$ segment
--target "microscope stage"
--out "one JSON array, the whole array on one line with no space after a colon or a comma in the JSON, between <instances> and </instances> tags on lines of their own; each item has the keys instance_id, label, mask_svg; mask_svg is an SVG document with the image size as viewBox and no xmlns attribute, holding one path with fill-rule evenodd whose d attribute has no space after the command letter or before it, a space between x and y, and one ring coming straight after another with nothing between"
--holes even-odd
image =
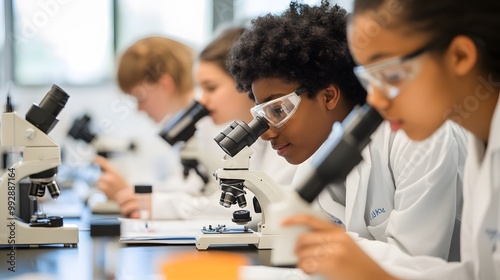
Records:
<instances>
[{"instance_id":1,"label":"microscope stage","mask_svg":"<svg viewBox=\"0 0 500 280\"><path fill-rule=\"evenodd\" d=\"M237 234L254 233L254 231L250 229L245 226L241 228L228 228L227 229L225 225L219 225L216 227L212 227L210 224L208 228L205 227L201 230L203 234Z\"/></svg>"}]
</instances>

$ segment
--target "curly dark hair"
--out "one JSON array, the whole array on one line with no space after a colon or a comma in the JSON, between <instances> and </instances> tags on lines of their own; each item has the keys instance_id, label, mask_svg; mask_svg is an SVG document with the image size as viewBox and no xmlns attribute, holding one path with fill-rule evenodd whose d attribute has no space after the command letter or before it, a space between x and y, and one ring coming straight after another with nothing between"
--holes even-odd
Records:
<instances>
[{"instance_id":1,"label":"curly dark hair","mask_svg":"<svg viewBox=\"0 0 500 280\"><path fill-rule=\"evenodd\" d=\"M308 89L308 95L311 99L322 89L331 84L338 86L343 96L351 106L365 103L366 93L353 73L354 63L349 51L346 35L346 29L348 14L345 10L337 5L332 6L325 0L318 6L311 6L291 1L289 9L280 14L268 14L252 20L250 27L239 39L232 48L227 61L229 71L236 81L239 92L248 92L250 97L254 99L251 89L251 83L260 78L279 78L291 82L297 82Z\"/></svg>"}]
</instances>

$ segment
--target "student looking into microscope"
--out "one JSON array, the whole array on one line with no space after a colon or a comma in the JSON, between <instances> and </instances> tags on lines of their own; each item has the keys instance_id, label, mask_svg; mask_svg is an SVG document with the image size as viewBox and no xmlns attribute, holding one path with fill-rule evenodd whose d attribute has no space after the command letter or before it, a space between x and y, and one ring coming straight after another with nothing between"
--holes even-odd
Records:
<instances>
[{"instance_id":1,"label":"student looking into microscope","mask_svg":"<svg viewBox=\"0 0 500 280\"><path fill-rule=\"evenodd\" d=\"M365 103L366 93L353 72L354 62L350 56L346 36L347 12L338 6L332 6L325 0L321 5L313 6L292 2L289 9L278 15L270 14L256 18L232 49L229 59L230 71L237 83L238 90L249 93L257 105L251 110L254 116L261 116L267 119L271 128L260 137L269 142L273 149L290 163L300 165L296 178L309 168L307 162L335 130L334 123L343 121L354 106ZM334 223L374 244L384 243L387 248L398 247L400 251L413 255L426 255L455 260L458 255L458 244L454 238L458 234L461 199L462 171L466 152L464 131L453 123L446 123L435 136L424 142L414 142L388 122L383 124L372 136L372 141L362 152L364 160L353 170L342 184L328 186L318 198L317 202L322 209L329 214ZM308 262L300 257L299 267L304 269ZM378 256L390 258L381 250Z\"/></svg>"},{"instance_id":2,"label":"student looking into microscope","mask_svg":"<svg viewBox=\"0 0 500 280\"><path fill-rule=\"evenodd\" d=\"M250 112L255 103L236 90L236 84L234 80L229 74L225 64L228 52L233 43L245 30L240 27L229 27L222 30L219 35L200 52L197 64L195 68L196 79L202 90L202 94L199 102L209 110L209 117L203 118L196 123L197 130L193 137L197 137L199 150L202 151L200 161L210 173L221 167L222 160L224 153L213 139L219 132L226 128L228 124L234 120L251 121L253 118ZM181 184L175 190L164 188L154 192L152 198L152 219L182 219L219 216L228 219L234 209L227 209L219 204L220 194L220 186L210 186L203 192L181 190L185 186ZM264 141L259 140L251 146L254 152L250 161L250 169L263 170L273 177L276 183L285 187L290 186L297 166L289 164L283 159L276 155ZM131 192L124 188L124 192L131 194L129 201L123 204L122 213L132 217L137 217L138 204ZM211 182L216 181L210 175ZM156 108L162 105L158 102Z\"/></svg>"},{"instance_id":3,"label":"student looking into microscope","mask_svg":"<svg viewBox=\"0 0 500 280\"><path fill-rule=\"evenodd\" d=\"M149 37L140 40L131 45L120 57L117 73L117 83L123 92L134 97L137 101L137 109L146 113L155 122L161 125L166 123L177 112L188 105L195 95L194 78L192 74L193 60L193 50L186 45L174 40L163 37ZM135 217L139 214L134 211L138 206L133 187L115 167L103 157L97 157L95 161L101 168L103 172L97 182L97 186L105 193L108 198L117 202L123 215ZM168 165L173 169L182 170L179 159L170 159ZM183 181L180 174L174 178L168 178L165 184L174 185L179 181ZM201 186L202 182L193 177L192 181ZM164 171L168 174L176 173Z\"/></svg>"}]
</instances>

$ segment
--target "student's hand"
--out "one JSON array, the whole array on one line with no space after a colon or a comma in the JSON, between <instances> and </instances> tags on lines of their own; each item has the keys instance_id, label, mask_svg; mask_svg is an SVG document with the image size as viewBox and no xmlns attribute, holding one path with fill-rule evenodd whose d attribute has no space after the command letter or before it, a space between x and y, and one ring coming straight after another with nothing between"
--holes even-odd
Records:
<instances>
[{"instance_id":1,"label":"student's hand","mask_svg":"<svg viewBox=\"0 0 500 280\"><path fill-rule=\"evenodd\" d=\"M93 162L101 167L102 173L100 177L97 181L97 185L100 190L104 192L109 199L116 201L116 194L121 191L127 189L133 190L132 188L113 166L112 166L108 160L101 156L97 156Z\"/></svg>"},{"instance_id":2,"label":"student's hand","mask_svg":"<svg viewBox=\"0 0 500 280\"><path fill-rule=\"evenodd\" d=\"M325 276L329 279L380 279L395 280L395 278L389 275L368 256L343 229L330 222L319 219L309 215L296 215L285 219L282 223L283 226L305 226L309 227L311 231L300 236L295 247L295 252L299 260L297 265L307 274L320 274Z\"/></svg>"},{"instance_id":3,"label":"student's hand","mask_svg":"<svg viewBox=\"0 0 500 280\"><path fill-rule=\"evenodd\" d=\"M120 211L121 215L130 218L139 218L139 205L137 197L132 188L126 188L128 189L123 189L119 191L116 195L115 200L118 204L120 207Z\"/></svg>"},{"instance_id":4,"label":"student's hand","mask_svg":"<svg viewBox=\"0 0 500 280\"><path fill-rule=\"evenodd\" d=\"M138 206L138 202L133 189L111 164L103 157L99 156L93 161L101 167L102 173L96 184L99 189L104 192L108 199L116 201L120 207L121 214L126 217L135 218L139 218Z\"/></svg>"}]
</instances>

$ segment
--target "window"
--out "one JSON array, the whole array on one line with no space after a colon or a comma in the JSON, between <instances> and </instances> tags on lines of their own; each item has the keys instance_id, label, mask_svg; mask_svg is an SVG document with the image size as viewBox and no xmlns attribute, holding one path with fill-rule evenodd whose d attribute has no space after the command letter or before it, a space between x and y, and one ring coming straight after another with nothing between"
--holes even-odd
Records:
<instances>
[{"instance_id":1,"label":"window","mask_svg":"<svg viewBox=\"0 0 500 280\"><path fill-rule=\"evenodd\" d=\"M113 81L117 55L134 42L148 36L166 36L180 41L198 50L212 39L214 26L221 21L231 21L241 23L260 15L268 13L278 13L288 8L290 0L191 0L187 1L161 0L89 0L81 1L59 0L29 1L23 0L0 0L0 14L8 13L7 33L3 22L0 23L0 58L6 58L6 53L11 53L5 46L12 45L12 63L6 64L3 59L0 69L0 88L5 82L5 76L11 77L17 85L28 86L46 85L54 83L80 86L85 85L94 85ZM332 3L338 3L349 9L353 0L331 0ZM301 2L313 5L319 4L321 0L305 0Z\"/></svg>"},{"instance_id":2,"label":"window","mask_svg":"<svg viewBox=\"0 0 500 280\"><path fill-rule=\"evenodd\" d=\"M112 79L113 57L112 0L61 1L29 1L13 0L13 78L16 83L22 85L42 85L56 83L79 85L95 84Z\"/></svg>"},{"instance_id":3,"label":"window","mask_svg":"<svg viewBox=\"0 0 500 280\"><path fill-rule=\"evenodd\" d=\"M211 23L211 14L212 0L169 1L161 0L121 0L116 2L117 8L117 52L119 53L139 39L150 36L166 36L184 43L194 48L199 48L209 40L211 39L212 31Z\"/></svg>"},{"instance_id":4,"label":"window","mask_svg":"<svg viewBox=\"0 0 500 280\"><path fill-rule=\"evenodd\" d=\"M236 22L244 22L256 17L262 15L269 13L280 13L288 8L291 1L289 0L275 0L271 1L267 0L234 0L234 9L235 13L234 17ZM300 3L312 5L318 5L322 0L305 0Z\"/></svg>"},{"instance_id":5,"label":"window","mask_svg":"<svg viewBox=\"0 0 500 280\"><path fill-rule=\"evenodd\" d=\"M131 0L88 0L82 1L52 0L42 1L6 0L12 2L13 12L13 78L16 84L29 86L50 84L91 85L113 80L116 54L120 52L135 41L148 36L167 36L178 40L196 49L206 43L212 36L211 17L211 0L170 1L158 0L145 0L141 1Z\"/></svg>"},{"instance_id":6,"label":"window","mask_svg":"<svg viewBox=\"0 0 500 280\"><path fill-rule=\"evenodd\" d=\"M291 1L289 0L275 0L271 1L267 0L234 0L234 9L235 13L234 17L236 22L245 22L250 20L255 17L269 13L280 13L288 8ZM344 8L348 11L351 11L352 4L353 0L330 0L330 3L339 5ZM298 3L302 3L310 5L320 5L321 0L304 0Z\"/></svg>"}]
</instances>

